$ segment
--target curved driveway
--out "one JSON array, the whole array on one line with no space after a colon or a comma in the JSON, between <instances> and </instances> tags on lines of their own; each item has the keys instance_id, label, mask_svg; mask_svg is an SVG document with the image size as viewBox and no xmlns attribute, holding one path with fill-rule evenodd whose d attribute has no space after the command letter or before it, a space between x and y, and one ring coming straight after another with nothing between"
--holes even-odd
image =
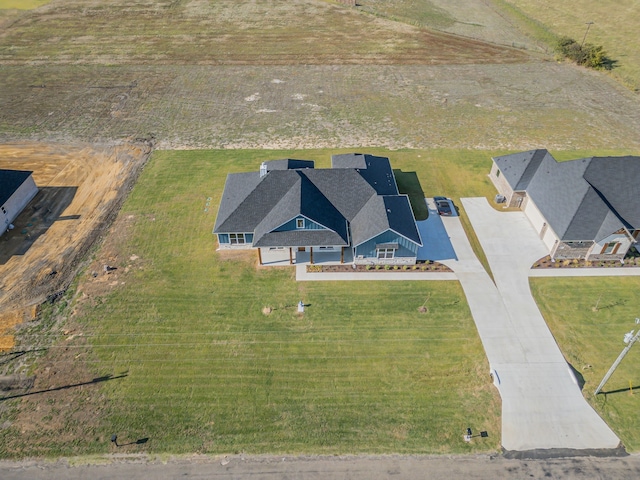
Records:
<instances>
[{"instance_id":1,"label":"curved driveway","mask_svg":"<svg viewBox=\"0 0 640 480\"><path fill-rule=\"evenodd\" d=\"M454 270L463 287L494 375L494 381L502 396L502 444L505 449L518 451L540 449L613 449L619 445L619 439L589 405L583 397L574 375L559 349L532 297L528 279L528 272L533 262L547 254L547 250L522 212L496 212L484 198L462 199L463 205L488 260L495 280L495 285L474 254L459 219L455 217L443 218L444 224L459 259L442 261Z\"/></svg>"}]
</instances>

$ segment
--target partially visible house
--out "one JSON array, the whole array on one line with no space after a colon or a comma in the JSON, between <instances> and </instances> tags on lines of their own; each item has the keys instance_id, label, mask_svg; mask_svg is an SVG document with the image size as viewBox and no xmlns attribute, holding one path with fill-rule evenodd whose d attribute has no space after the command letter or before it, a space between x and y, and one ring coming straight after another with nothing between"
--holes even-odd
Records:
<instances>
[{"instance_id":1,"label":"partially visible house","mask_svg":"<svg viewBox=\"0 0 640 480\"><path fill-rule=\"evenodd\" d=\"M418 250L422 243L408 197L399 194L393 172L388 158L356 153L332 156L332 168L316 170L312 161L286 159L261 163L259 171L228 174L213 233L217 234L220 249L243 248L257 248L261 264L263 251L288 249L290 264L299 253L306 252L310 263L314 263L314 252L340 252L340 258L343 263L346 251L356 264L415 264Z\"/></svg>"},{"instance_id":2,"label":"partially visible house","mask_svg":"<svg viewBox=\"0 0 640 480\"><path fill-rule=\"evenodd\" d=\"M0 169L0 236L4 233L15 219L26 206L37 194L38 190L32 177L33 172L29 171L8 170Z\"/></svg>"},{"instance_id":3,"label":"partially visible house","mask_svg":"<svg viewBox=\"0 0 640 480\"><path fill-rule=\"evenodd\" d=\"M539 149L494 158L490 178L509 206L522 209L548 248L552 259L622 260L632 244L636 242L640 235L640 157L634 156L616 157L593 157L562 162L557 162L547 150Z\"/></svg>"}]
</instances>

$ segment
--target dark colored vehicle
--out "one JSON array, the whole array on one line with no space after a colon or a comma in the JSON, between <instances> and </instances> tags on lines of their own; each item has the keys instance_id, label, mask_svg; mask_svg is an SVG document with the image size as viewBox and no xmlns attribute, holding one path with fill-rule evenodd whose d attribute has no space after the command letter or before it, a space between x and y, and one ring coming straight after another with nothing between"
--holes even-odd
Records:
<instances>
[{"instance_id":1,"label":"dark colored vehicle","mask_svg":"<svg viewBox=\"0 0 640 480\"><path fill-rule=\"evenodd\" d=\"M439 215L444 216L452 216L452 210L450 201L446 197L436 196L434 199L437 209Z\"/></svg>"}]
</instances>

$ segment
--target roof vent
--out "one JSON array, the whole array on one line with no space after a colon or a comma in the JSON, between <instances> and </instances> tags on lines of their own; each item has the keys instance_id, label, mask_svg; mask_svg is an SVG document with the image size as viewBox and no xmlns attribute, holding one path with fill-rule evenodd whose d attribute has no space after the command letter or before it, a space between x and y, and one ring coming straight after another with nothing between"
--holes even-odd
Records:
<instances>
[{"instance_id":1,"label":"roof vent","mask_svg":"<svg viewBox=\"0 0 640 480\"><path fill-rule=\"evenodd\" d=\"M268 172L267 170L267 166L265 162L262 162L260 166L260 177L264 177Z\"/></svg>"}]
</instances>

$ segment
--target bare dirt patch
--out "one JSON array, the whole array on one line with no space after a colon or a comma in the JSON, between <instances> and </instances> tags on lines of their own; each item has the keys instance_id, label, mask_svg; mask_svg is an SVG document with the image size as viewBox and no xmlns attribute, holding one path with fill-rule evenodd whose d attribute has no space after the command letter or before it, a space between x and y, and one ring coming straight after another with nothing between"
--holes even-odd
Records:
<instances>
[{"instance_id":1,"label":"bare dirt patch","mask_svg":"<svg viewBox=\"0 0 640 480\"><path fill-rule=\"evenodd\" d=\"M0 313L6 315L4 324L18 324L26 306L38 304L67 287L77 270L80 260L111 222L151 149L147 144L131 144L105 147L29 144L0 144L0 168L32 170L34 179L41 191L14 222L16 228L0 237Z\"/></svg>"}]
</instances>

